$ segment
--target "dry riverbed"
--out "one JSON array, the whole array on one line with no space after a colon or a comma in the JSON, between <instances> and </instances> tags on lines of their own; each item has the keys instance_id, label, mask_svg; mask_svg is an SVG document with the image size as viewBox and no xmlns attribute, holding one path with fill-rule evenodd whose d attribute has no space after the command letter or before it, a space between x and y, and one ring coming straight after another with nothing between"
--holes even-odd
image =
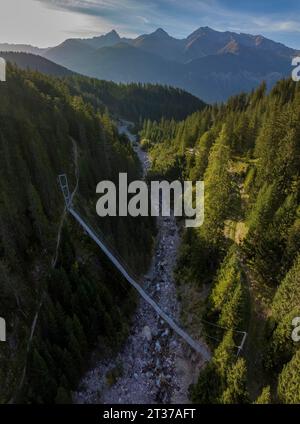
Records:
<instances>
[{"instance_id":1,"label":"dry riverbed","mask_svg":"<svg viewBox=\"0 0 300 424\"><path fill-rule=\"evenodd\" d=\"M141 299L133 320L130 334L122 350L116 357L100 361L84 376L78 390L74 396L75 403L133 404L156 403L188 403L188 387L197 377L195 370L200 370L201 358L189 349L170 329L168 325L158 317L156 313L145 301ZM158 303L165 312L178 321L180 316L180 306L176 294L176 288L173 275L180 240L180 236L175 217L158 217L158 233L155 252L150 270L144 278L144 286L153 299ZM123 123L119 128L119 132L125 132L131 140L143 166L145 175L149 166L149 161L147 155L135 142L135 137L129 133L127 123ZM113 373L118 375L117 381L113 383L109 377Z\"/></svg>"}]
</instances>

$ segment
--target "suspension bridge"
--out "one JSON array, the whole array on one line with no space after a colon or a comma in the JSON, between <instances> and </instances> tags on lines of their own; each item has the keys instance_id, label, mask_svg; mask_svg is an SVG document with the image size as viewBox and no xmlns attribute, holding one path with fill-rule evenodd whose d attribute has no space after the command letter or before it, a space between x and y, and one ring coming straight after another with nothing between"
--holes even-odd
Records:
<instances>
[{"instance_id":1,"label":"suspension bridge","mask_svg":"<svg viewBox=\"0 0 300 424\"><path fill-rule=\"evenodd\" d=\"M122 263L122 260L109 248L105 242L82 218L78 212L74 210L73 206L72 197L69 190L67 175L63 174L59 176L59 182L64 198L67 211L68 211L84 230L91 239L95 242L110 261L127 281L154 310L170 327L173 331L185 341L190 347L201 355L203 361L208 362L211 358L211 354L209 350L205 345L200 343L195 340L185 331L164 311L161 308L146 292L142 287L126 268L126 265ZM243 348L248 333L236 330L239 333L243 335L241 344L238 347L238 356Z\"/></svg>"}]
</instances>

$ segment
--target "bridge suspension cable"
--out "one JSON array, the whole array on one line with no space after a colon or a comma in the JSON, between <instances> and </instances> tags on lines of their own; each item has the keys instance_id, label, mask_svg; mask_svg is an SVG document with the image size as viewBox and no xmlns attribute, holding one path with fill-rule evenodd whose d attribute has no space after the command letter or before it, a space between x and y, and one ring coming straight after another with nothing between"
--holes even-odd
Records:
<instances>
[{"instance_id":1,"label":"bridge suspension cable","mask_svg":"<svg viewBox=\"0 0 300 424\"><path fill-rule=\"evenodd\" d=\"M108 248L107 243L99 237L96 233L81 217L78 212L75 211L72 204L72 198L69 191L67 176L64 174L59 176L59 183L64 196L66 207L67 210L80 225L94 242L99 246L102 251L128 282L155 311L190 347L200 354L205 362L209 361L211 358L211 354L208 348L203 344L201 344L195 340L174 321L146 292L132 275L126 269L127 267L119 257L119 255L115 254L111 248ZM239 355L242 349L246 339L247 333L242 331L234 330L244 335L241 345L237 346ZM216 323L215 326L219 327Z\"/></svg>"},{"instance_id":2,"label":"bridge suspension cable","mask_svg":"<svg viewBox=\"0 0 300 424\"><path fill-rule=\"evenodd\" d=\"M155 311L187 344L201 355L204 361L210 361L211 355L207 347L197 342L186 332L176 324L176 322L171 318L161 308L129 274L125 268L110 250L106 246L103 241L99 238L95 232L81 217L73 208L66 175L59 175L59 181L65 200L67 210L81 226L95 243L99 246L102 251L119 271L128 282L128 283L132 285L140 295Z\"/></svg>"}]
</instances>

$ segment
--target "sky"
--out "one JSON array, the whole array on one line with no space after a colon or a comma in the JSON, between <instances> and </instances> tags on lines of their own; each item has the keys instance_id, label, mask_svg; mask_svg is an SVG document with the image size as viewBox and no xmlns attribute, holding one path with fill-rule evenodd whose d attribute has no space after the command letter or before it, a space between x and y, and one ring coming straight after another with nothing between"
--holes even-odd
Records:
<instances>
[{"instance_id":1,"label":"sky","mask_svg":"<svg viewBox=\"0 0 300 424\"><path fill-rule=\"evenodd\" d=\"M0 42L32 44L36 46L45 47L56 45L68 38L77 37L84 38L103 34L113 29L117 30L122 36L134 36L150 32L161 27L174 37L181 38L185 37L201 26L209 26L216 30L242 32L253 34L260 34L300 50L300 0L294 0L122 0L0 0Z\"/></svg>"}]
</instances>

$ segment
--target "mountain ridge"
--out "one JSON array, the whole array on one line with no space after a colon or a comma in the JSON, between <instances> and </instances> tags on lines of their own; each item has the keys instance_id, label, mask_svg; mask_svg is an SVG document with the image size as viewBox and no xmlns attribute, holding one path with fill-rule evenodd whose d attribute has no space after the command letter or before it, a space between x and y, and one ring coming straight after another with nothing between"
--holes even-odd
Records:
<instances>
[{"instance_id":1,"label":"mountain ridge","mask_svg":"<svg viewBox=\"0 0 300 424\"><path fill-rule=\"evenodd\" d=\"M59 77L70 76L75 74L74 72L45 58L41 56L29 53L19 52L14 52L10 51L4 52L0 50L0 56L4 58L8 62L14 65L23 70L31 70L40 72L45 74Z\"/></svg>"},{"instance_id":2,"label":"mountain ridge","mask_svg":"<svg viewBox=\"0 0 300 424\"><path fill-rule=\"evenodd\" d=\"M149 34L144 34L132 39L121 37L115 29L106 34L87 39L73 38L69 39L57 46L44 50L41 55L50 60L73 71L78 72L91 77L125 83L138 82L171 85L185 90L209 103L224 101L229 97L243 91L248 91L254 89L264 80L270 88L278 80L289 76L292 70L291 63L292 57L297 55L298 51L263 36L227 31L221 32L208 27L200 27L185 38L180 39L170 36L164 29L160 28Z\"/></svg>"}]
</instances>

